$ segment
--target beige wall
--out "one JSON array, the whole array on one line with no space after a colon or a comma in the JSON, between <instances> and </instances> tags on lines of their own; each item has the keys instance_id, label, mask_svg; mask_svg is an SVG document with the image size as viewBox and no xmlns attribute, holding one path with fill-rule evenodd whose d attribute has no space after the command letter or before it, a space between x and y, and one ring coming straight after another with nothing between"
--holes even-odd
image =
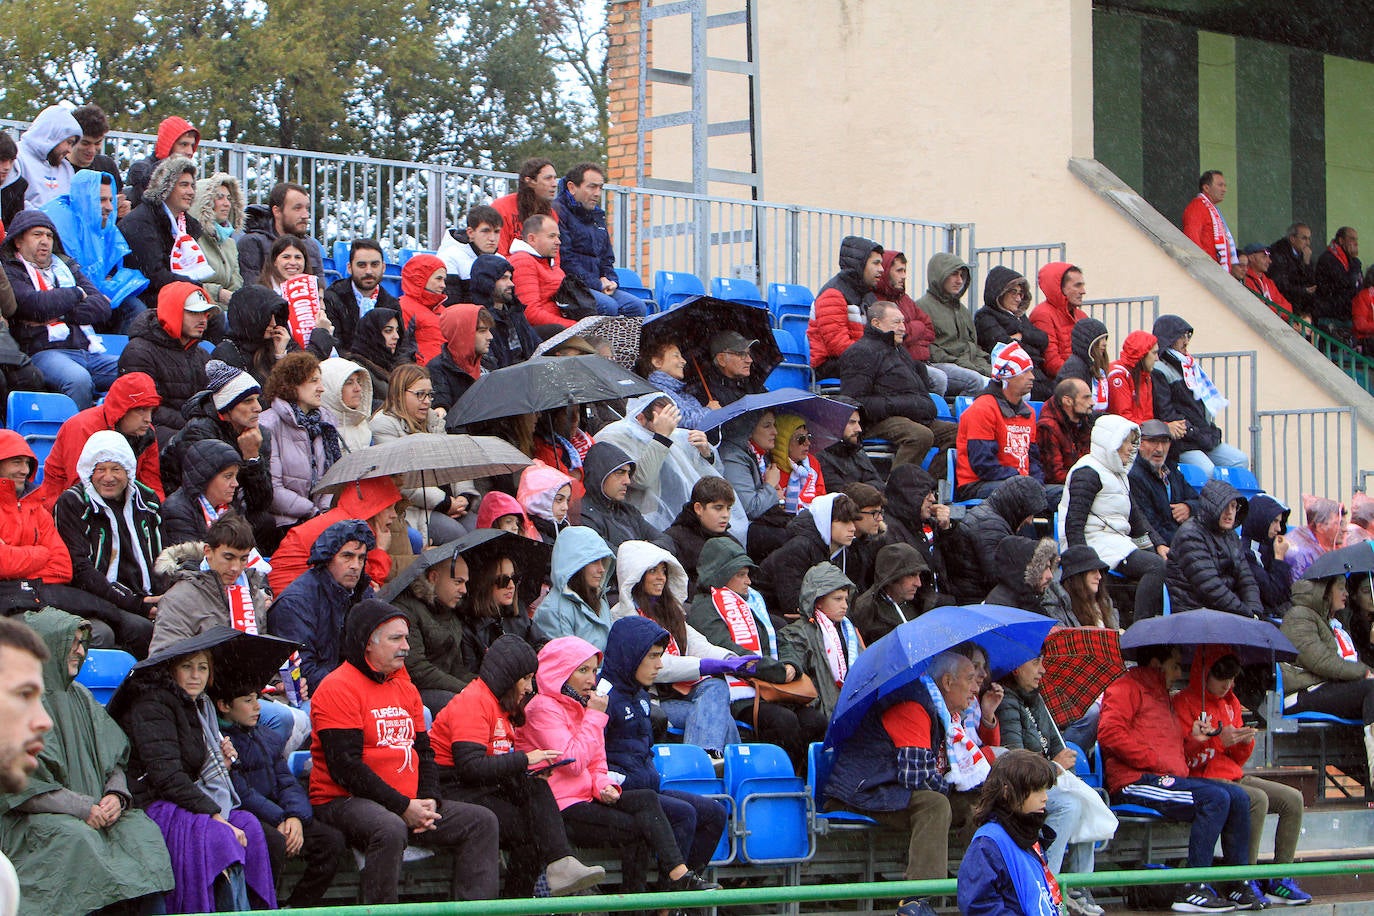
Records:
<instances>
[{"instance_id":1,"label":"beige wall","mask_svg":"<svg viewBox=\"0 0 1374 916\"><path fill-rule=\"evenodd\" d=\"M976 0L955 4L928 0L756 0L759 19L765 200L937 220L974 221L979 246L1066 241L1070 260L1084 268L1092 298L1158 294L1162 311L1183 313L1197 327L1196 350L1260 350L1259 407L1337 406L1336 398L1304 377L1303 368L1274 351L1265 338L1274 328L1255 327L1224 306L1169 255L1069 172L1068 159L1092 156L1092 53L1090 0ZM688 147L656 146L654 167L680 175ZM1364 466L1374 467L1374 436L1367 432L1359 439ZM713 85L712 104L727 110L738 102ZM667 31L654 34L656 51L670 42Z\"/></svg>"}]
</instances>

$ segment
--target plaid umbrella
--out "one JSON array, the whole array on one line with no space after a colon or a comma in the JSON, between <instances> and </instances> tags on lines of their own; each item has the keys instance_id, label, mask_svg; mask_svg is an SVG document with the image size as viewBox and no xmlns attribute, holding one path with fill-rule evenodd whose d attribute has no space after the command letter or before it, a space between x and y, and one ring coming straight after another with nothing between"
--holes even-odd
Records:
<instances>
[{"instance_id":1,"label":"plaid umbrella","mask_svg":"<svg viewBox=\"0 0 1374 916\"><path fill-rule=\"evenodd\" d=\"M593 334L609 341L613 353L612 360L623 368L633 371L638 360L643 319L634 317L616 316L592 316L580 320L542 343L534 352L534 356L548 355L573 336L585 337Z\"/></svg>"},{"instance_id":2,"label":"plaid umbrella","mask_svg":"<svg viewBox=\"0 0 1374 916\"><path fill-rule=\"evenodd\" d=\"M359 480L394 475L400 488L436 487L471 479L519 471L533 462L508 442L494 437L422 433L417 433L349 453L340 458L316 484L313 492L338 492Z\"/></svg>"},{"instance_id":3,"label":"plaid umbrella","mask_svg":"<svg viewBox=\"0 0 1374 916\"><path fill-rule=\"evenodd\" d=\"M1114 629L1090 627L1060 627L1051 632L1044 642L1041 655L1045 670L1041 685L1041 693L1054 720L1061 727L1082 717L1089 707L1108 685L1126 671L1119 647L1119 633Z\"/></svg>"}]
</instances>

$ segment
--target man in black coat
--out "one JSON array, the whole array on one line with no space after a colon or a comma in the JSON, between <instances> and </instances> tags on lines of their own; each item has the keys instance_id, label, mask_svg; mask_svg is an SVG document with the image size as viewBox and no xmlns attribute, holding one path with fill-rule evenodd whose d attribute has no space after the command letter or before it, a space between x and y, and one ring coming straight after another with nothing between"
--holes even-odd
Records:
<instances>
[{"instance_id":1,"label":"man in black coat","mask_svg":"<svg viewBox=\"0 0 1374 916\"><path fill-rule=\"evenodd\" d=\"M852 483L866 483L882 492L885 483L872 461L863 450L863 430L859 403L851 398L840 396L831 399L845 403L855 408L845 428L842 438L817 454L827 489L832 492L839 490Z\"/></svg>"},{"instance_id":2,"label":"man in black coat","mask_svg":"<svg viewBox=\"0 0 1374 916\"><path fill-rule=\"evenodd\" d=\"M958 429L956 424L936 419L936 408L929 396L929 381L924 367L913 360L902 345L905 334L905 319L897 305L876 301L869 307L867 324L862 337L848 348L838 361L838 374L841 380L841 393L859 403L869 436L888 440L897 447L893 465L921 464L932 445L942 450L954 447ZM938 475L944 467L943 454L938 454L932 464Z\"/></svg>"},{"instance_id":3,"label":"man in black coat","mask_svg":"<svg viewBox=\"0 0 1374 916\"><path fill-rule=\"evenodd\" d=\"M1318 259L1315 271L1316 292L1313 313L1315 318L1346 321L1351 320L1351 299L1360 287L1363 269L1359 256L1358 232L1351 227L1345 226L1338 229L1330 246Z\"/></svg>"},{"instance_id":4,"label":"man in black coat","mask_svg":"<svg viewBox=\"0 0 1374 916\"><path fill-rule=\"evenodd\" d=\"M1179 528L1168 556L1166 570L1168 588L1175 611L1204 607L1248 617L1260 617L1263 610L1259 589L1251 572L1244 547L1238 535L1246 516L1247 500L1226 481L1209 480L1200 494L1200 511Z\"/></svg>"},{"instance_id":5,"label":"man in black coat","mask_svg":"<svg viewBox=\"0 0 1374 916\"><path fill-rule=\"evenodd\" d=\"M246 207L247 229L237 242L239 265L245 283L257 282L272 245L279 236L289 234L297 236L304 245L307 255L307 271L316 276L321 287L325 286L322 254L318 242L308 235L311 213L309 193L303 186L289 182L278 182L270 191L267 205L253 204Z\"/></svg>"},{"instance_id":6,"label":"man in black coat","mask_svg":"<svg viewBox=\"0 0 1374 916\"><path fill-rule=\"evenodd\" d=\"M198 282L190 276L175 272L172 267L172 260L178 237L184 234L197 241L202 235L202 226L189 212L195 199L196 167L191 159L181 156L171 156L159 163L153 173L143 197L117 225L132 249L124 262L126 266L139 270L150 281L139 297L148 309L156 309L160 289L175 281Z\"/></svg>"},{"instance_id":7,"label":"man in black coat","mask_svg":"<svg viewBox=\"0 0 1374 916\"><path fill-rule=\"evenodd\" d=\"M1311 249L1312 230L1306 223L1296 222L1290 226L1286 235L1269 246L1271 262L1267 273L1280 292L1300 315L1308 316L1312 315L1317 287Z\"/></svg>"},{"instance_id":8,"label":"man in black coat","mask_svg":"<svg viewBox=\"0 0 1374 916\"><path fill-rule=\"evenodd\" d=\"M621 448L608 442L598 442L589 449L583 463L584 479L586 490L581 509L581 524L597 532L613 551L618 551L620 544L627 540L645 540L671 552L674 544L664 532L656 530L627 499L636 464Z\"/></svg>"},{"instance_id":9,"label":"man in black coat","mask_svg":"<svg viewBox=\"0 0 1374 916\"><path fill-rule=\"evenodd\" d=\"M1172 439L1167 423L1153 418L1141 425L1139 453L1128 472L1132 505L1138 507L1149 525L1159 536L1165 544L1171 544L1179 526L1195 515L1199 510L1198 493L1179 472L1176 463L1168 460Z\"/></svg>"},{"instance_id":10,"label":"man in black coat","mask_svg":"<svg viewBox=\"0 0 1374 916\"><path fill-rule=\"evenodd\" d=\"M930 571L923 577L917 599L923 610L956 602L945 560L945 550L959 548L951 545L958 537L956 532L960 522L951 516L950 507L939 502L936 495L936 481L928 472L915 465L905 465L894 469L889 477L885 511L886 533L882 536L885 545L903 543L915 547L925 559Z\"/></svg>"},{"instance_id":11,"label":"man in black coat","mask_svg":"<svg viewBox=\"0 0 1374 916\"><path fill-rule=\"evenodd\" d=\"M511 265L503 256L483 254L473 261L466 287L468 298L463 301L485 307L494 319L493 337L482 363L493 370L528 360L541 343L541 339L526 317L524 304L515 296Z\"/></svg>"},{"instance_id":12,"label":"man in black coat","mask_svg":"<svg viewBox=\"0 0 1374 916\"><path fill-rule=\"evenodd\" d=\"M207 385L206 366L210 359L209 353L199 345L204 336L211 314L219 311L198 285L178 281L164 287L159 297L157 310L143 312L132 323L129 343L119 357L119 373L144 372L152 378L161 401L152 416L161 446L165 447L170 437L186 424L182 406Z\"/></svg>"},{"instance_id":13,"label":"man in black coat","mask_svg":"<svg viewBox=\"0 0 1374 916\"><path fill-rule=\"evenodd\" d=\"M323 307L334 329L334 336L341 350L352 351L353 337L360 317L375 308L384 308L401 311L397 298L380 285L385 268L383 253L377 242L369 239L356 239L351 243L346 275L329 286L322 294ZM256 278L245 278L245 282L255 282Z\"/></svg>"}]
</instances>

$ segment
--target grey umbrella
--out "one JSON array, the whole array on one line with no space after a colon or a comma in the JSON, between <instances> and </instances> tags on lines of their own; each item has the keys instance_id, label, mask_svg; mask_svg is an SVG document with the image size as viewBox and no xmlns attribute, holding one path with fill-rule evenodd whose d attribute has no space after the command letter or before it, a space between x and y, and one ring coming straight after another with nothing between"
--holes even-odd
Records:
<instances>
[{"instance_id":1,"label":"grey umbrella","mask_svg":"<svg viewBox=\"0 0 1374 916\"><path fill-rule=\"evenodd\" d=\"M450 430L483 421L539 412L567 406L623 399L658 390L642 378L599 356L586 355L562 357L536 357L483 375L458 399L445 423Z\"/></svg>"},{"instance_id":2,"label":"grey umbrella","mask_svg":"<svg viewBox=\"0 0 1374 916\"><path fill-rule=\"evenodd\" d=\"M313 488L313 492L337 492L361 479L394 476L399 487L410 488L441 486L466 480L518 471L531 464L531 460L509 443L496 437L421 433L417 433L346 454L335 463Z\"/></svg>"},{"instance_id":3,"label":"grey umbrella","mask_svg":"<svg viewBox=\"0 0 1374 916\"><path fill-rule=\"evenodd\" d=\"M638 359L643 319L634 317L598 315L584 318L545 341L534 352L534 356L548 355L572 337L578 336L597 335L607 340L613 352L613 361L627 370L633 370Z\"/></svg>"}]
</instances>

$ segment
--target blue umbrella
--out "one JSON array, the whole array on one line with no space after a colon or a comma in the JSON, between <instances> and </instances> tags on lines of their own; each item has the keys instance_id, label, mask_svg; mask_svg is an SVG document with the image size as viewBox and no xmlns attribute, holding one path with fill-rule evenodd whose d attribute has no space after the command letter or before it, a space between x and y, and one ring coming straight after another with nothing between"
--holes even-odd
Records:
<instances>
[{"instance_id":1,"label":"blue umbrella","mask_svg":"<svg viewBox=\"0 0 1374 916\"><path fill-rule=\"evenodd\" d=\"M698 428L705 432L717 428L736 418L752 411L770 409L777 413L793 413L807 420L807 430L816 441L812 447L813 452L828 447L843 438L844 429L856 408L799 388L782 388L772 391L747 395L727 405L707 413Z\"/></svg>"},{"instance_id":2,"label":"blue umbrella","mask_svg":"<svg viewBox=\"0 0 1374 916\"><path fill-rule=\"evenodd\" d=\"M1228 645L1234 648L1242 664L1256 664L1297 658L1297 651L1289 639L1273 624L1265 621L1210 609L1198 609L1136 621L1123 635L1120 643L1123 656L1133 657L1133 650L1148 646L1173 645L1184 647L1203 645Z\"/></svg>"},{"instance_id":3,"label":"blue umbrella","mask_svg":"<svg viewBox=\"0 0 1374 916\"><path fill-rule=\"evenodd\" d=\"M854 733L866 712L878 702L916 681L923 674L929 659L964 642L974 642L987 652L991 675L1002 676L1040 653L1043 642L1056 621L1039 614L1003 606L981 605L936 607L916 619L903 624L862 652L849 670L827 732L826 746L840 745Z\"/></svg>"}]
</instances>

